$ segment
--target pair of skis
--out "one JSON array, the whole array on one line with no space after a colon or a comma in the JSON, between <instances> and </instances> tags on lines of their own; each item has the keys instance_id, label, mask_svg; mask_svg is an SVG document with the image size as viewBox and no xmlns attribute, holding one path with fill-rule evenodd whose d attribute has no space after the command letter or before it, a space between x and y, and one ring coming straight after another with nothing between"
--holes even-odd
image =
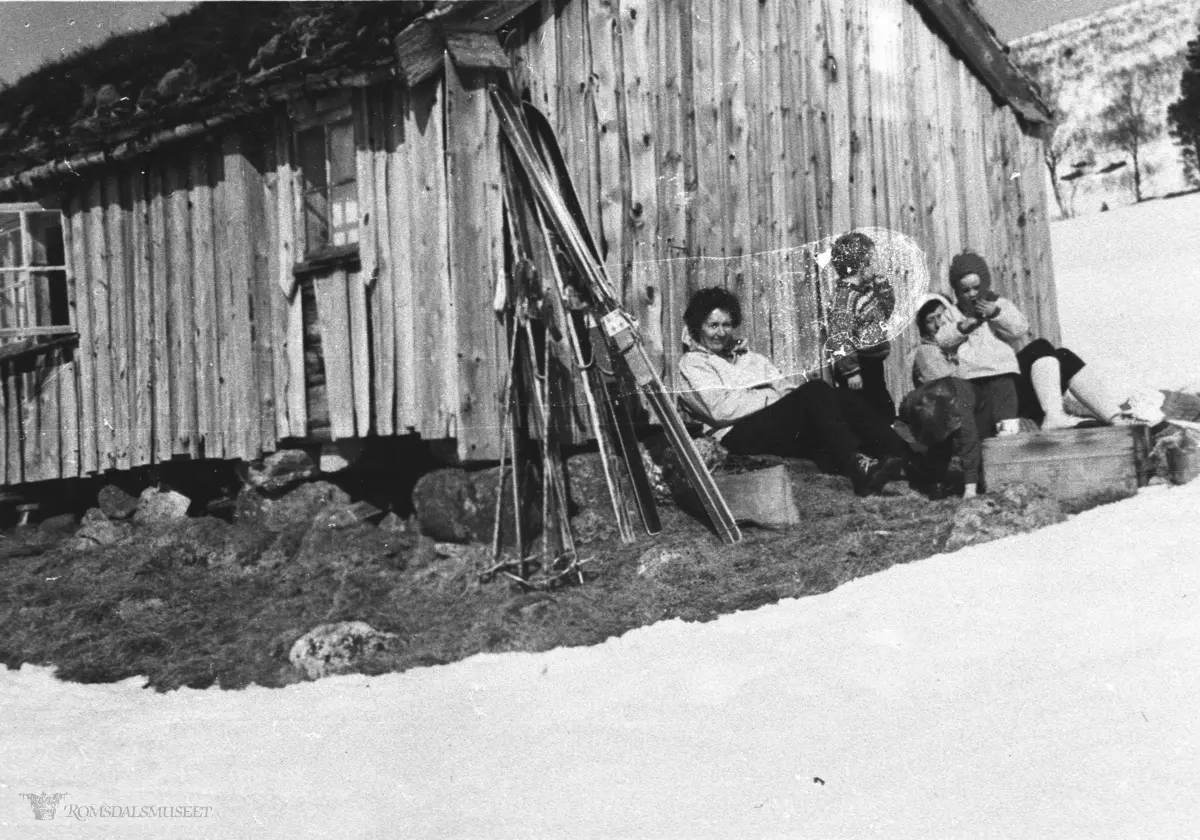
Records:
<instances>
[{"instance_id":1,"label":"pair of skis","mask_svg":"<svg viewBox=\"0 0 1200 840\"><path fill-rule=\"evenodd\" d=\"M596 383L596 362L606 356L621 359L656 416L720 538L727 543L738 543L742 536L733 516L687 432L675 406L653 366L631 317L625 312L608 279L599 252L592 240L557 142L545 117L528 103L523 105L507 92L493 85L490 89L492 105L516 163L535 198L535 211L542 237L547 234L544 222L548 221L563 252L583 286L598 332L592 331L593 355L588 375ZM596 392L605 394L605 415L597 425L606 429L624 458L646 527L652 532L661 529L633 431L619 393L619 383L600 372ZM557 276L554 285L565 291Z\"/></svg>"}]
</instances>

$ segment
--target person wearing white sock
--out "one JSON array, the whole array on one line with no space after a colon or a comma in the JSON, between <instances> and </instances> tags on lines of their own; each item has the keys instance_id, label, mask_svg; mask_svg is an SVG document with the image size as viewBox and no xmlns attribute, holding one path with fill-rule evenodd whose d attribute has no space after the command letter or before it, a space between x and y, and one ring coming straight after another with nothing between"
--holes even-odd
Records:
<instances>
[{"instance_id":1,"label":"person wearing white sock","mask_svg":"<svg viewBox=\"0 0 1200 840\"><path fill-rule=\"evenodd\" d=\"M1067 414L1063 407L1061 387L1061 369L1058 359L1051 355L1039 358L1032 363L1030 373L1031 383L1044 416L1040 424L1043 431L1077 427L1079 420Z\"/></svg>"}]
</instances>

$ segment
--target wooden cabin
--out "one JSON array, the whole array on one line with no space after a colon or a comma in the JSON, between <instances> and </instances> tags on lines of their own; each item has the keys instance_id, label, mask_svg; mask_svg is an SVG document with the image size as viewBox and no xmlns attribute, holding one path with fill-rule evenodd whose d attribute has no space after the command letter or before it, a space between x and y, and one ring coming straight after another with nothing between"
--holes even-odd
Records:
<instances>
[{"instance_id":1,"label":"wooden cabin","mask_svg":"<svg viewBox=\"0 0 1200 840\"><path fill-rule=\"evenodd\" d=\"M941 286L952 254L968 246L989 256L997 286L1024 307L1042 336L1059 337L1038 139L1050 116L969 0L522 0L515 2L392 4L236 4L248 30L264 14L262 45L206 43L189 29L231 11L225 4L205 3L160 29L120 37L82 109L42 115L56 97L22 99L24 79L0 94L0 413L0 484L11 487L181 459L252 459L292 443L412 435L454 442L463 461L495 460L500 452L498 397L506 369L504 331L492 304L507 282L499 132L485 86L506 82L550 117L612 277L672 379L683 306L701 277L698 260L771 253L867 225L901 230L920 243ZM819 349L776 337L783 317L761 284L733 271L721 278L744 297L747 338L783 365L804 366ZM890 379L899 395L907 384L908 335L893 352ZM70 56L55 66L57 85L82 73Z\"/></svg>"}]
</instances>

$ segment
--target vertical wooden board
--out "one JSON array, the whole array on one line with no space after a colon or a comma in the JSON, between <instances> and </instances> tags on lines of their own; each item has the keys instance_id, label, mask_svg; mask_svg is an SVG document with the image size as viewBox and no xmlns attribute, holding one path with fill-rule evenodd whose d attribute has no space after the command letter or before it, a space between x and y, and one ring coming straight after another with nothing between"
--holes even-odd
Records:
<instances>
[{"instance_id":1,"label":"vertical wooden board","mask_svg":"<svg viewBox=\"0 0 1200 840\"><path fill-rule=\"evenodd\" d=\"M752 157L755 187L752 194L755 208L752 238L756 264L760 272L760 299L769 329L771 356L782 369L794 369L799 362L799 349L797 345L795 293L796 287L787 270L787 240L785 222L789 213L785 183L787 153L784 138L783 120L786 111L798 112L804 108L803 97L794 95L803 81L792 77L788 83L789 98L785 109L783 72L791 65L783 56L788 47L782 42L783 32L781 25L782 3L754 9L747 16L755 21L743 27L746 38L744 53L747 81L747 102L752 114Z\"/></svg>"},{"instance_id":2,"label":"vertical wooden board","mask_svg":"<svg viewBox=\"0 0 1200 840\"><path fill-rule=\"evenodd\" d=\"M743 304L743 332L756 347L769 346L769 334L765 326L760 291L754 280L751 231L754 216L753 199L754 163L750 153L751 117L747 98L752 95L757 98L758 90L747 91L746 36L743 30L743 12L749 4L729 3L721 7L722 31L719 46L714 43L714 51L720 49L722 54L721 123L724 140L724 177L726 254L730 259L728 282Z\"/></svg>"},{"instance_id":3,"label":"vertical wooden board","mask_svg":"<svg viewBox=\"0 0 1200 840\"><path fill-rule=\"evenodd\" d=\"M5 485L11 485L17 483L19 479L10 476L10 468L16 469L10 461L9 454L10 443L14 437L19 434L19 430L10 428L8 421L9 411L9 397L7 381L10 376L10 364L0 363L0 481Z\"/></svg>"},{"instance_id":4,"label":"vertical wooden board","mask_svg":"<svg viewBox=\"0 0 1200 840\"><path fill-rule=\"evenodd\" d=\"M276 267L278 288L283 302L276 303L277 327L282 338L275 352L277 422L277 435L281 438L291 437L304 438L307 433L307 407L304 368L303 319L300 296L293 270L297 259L297 199L295 193L295 170L292 165L289 125L285 115L279 114L274 125L277 205L275 220L278 227Z\"/></svg>"},{"instance_id":5,"label":"vertical wooden board","mask_svg":"<svg viewBox=\"0 0 1200 840\"><path fill-rule=\"evenodd\" d=\"M0 364L2 373L6 399L7 451L7 484L11 485L20 484L26 480L23 461L23 442L24 430L22 426L22 390L21 386L22 376L13 362Z\"/></svg>"},{"instance_id":6,"label":"vertical wooden board","mask_svg":"<svg viewBox=\"0 0 1200 840\"><path fill-rule=\"evenodd\" d=\"M681 138L684 203L684 260L685 281L683 298L687 300L699 287L700 225L697 203L699 184L699 122L697 118L697 106L695 72L697 46L694 21L694 8L689 1L678 17L680 34L680 90L682 125Z\"/></svg>"},{"instance_id":7,"label":"vertical wooden board","mask_svg":"<svg viewBox=\"0 0 1200 840\"><path fill-rule=\"evenodd\" d=\"M483 85L474 82L467 88L450 61L446 61L446 132L447 175L450 186L450 264L456 314L459 395L457 439L459 456L464 462L497 458L500 453L500 436L498 360L504 355L491 303L500 267L499 249L502 222L498 128Z\"/></svg>"},{"instance_id":8,"label":"vertical wooden board","mask_svg":"<svg viewBox=\"0 0 1200 840\"><path fill-rule=\"evenodd\" d=\"M203 145L192 149L190 156L190 186L193 299L191 322L195 351L195 374L197 382L196 410L199 436L204 457L224 457L225 446L220 421L226 396L218 384L219 342L225 339L224 330L227 325L215 323L221 302L217 288L214 251L213 190L209 161L209 149Z\"/></svg>"},{"instance_id":9,"label":"vertical wooden board","mask_svg":"<svg viewBox=\"0 0 1200 840\"><path fill-rule=\"evenodd\" d=\"M254 204L249 211L254 222L252 237L255 247L256 270L253 278L254 314L252 333L256 351L257 383L259 391L261 448L268 452L275 450L281 437L280 426L286 427L286 388L285 343L287 332L287 299L279 287L280 220L278 216L278 153L273 122L269 116L256 142L261 144L261 165L256 189L252 193Z\"/></svg>"},{"instance_id":10,"label":"vertical wooden board","mask_svg":"<svg viewBox=\"0 0 1200 840\"><path fill-rule=\"evenodd\" d=\"M155 347L155 313L152 289L152 239L150 233L149 205L146 174L139 168L131 171L130 178L131 198L130 237L132 257L134 378L131 394L132 443L131 462L137 465L149 464L154 461L153 438L153 371Z\"/></svg>"},{"instance_id":11,"label":"vertical wooden board","mask_svg":"<svg viewBox=\"0 0 1200 840\"><path fill-rule=\"evenodd\" d=\"M449 260L451 237L449 213L450 201L446 146L446 82L444 78L411 91L411 114L406 116L406 143L412 150L408 156L412 219L422 221L412 225L413 283L416 289L413 323L416 338L413 369L417 382L416 405L420 413L419 433L428 440L455 437L459 398L457 314Z\"/></svg>"},{"instance_id":12,"label":"vertical wooden board","mask_svg":"<svg viewBox=\"0 0 1200 840\"><path fill-rule=\"evenodd\" d=\"M784 184L787 218L784 245L789 248L816 241L832 231L833 184L831 178L831 139L829 117L826 108L828 79L826 23L821 6L802 0L786 0L780 6L779 28L784 47L781 53Z\"/></svg>"},{"instance_id":13,"label":"vertical wooden board","mask_svg":"<svg viewBox=\"0 0 1200 840\"><path fill-rule=\"evenodd\" d=\"M374 225L377 231L377 269L376 278L370 290L370 309L374 381L372 413L375 431L379 435L394 435L395 405L395 351L394 284L392 259L393 231L388 193L389 179L389 145L387 128L393 114L388 106L400 85L388 84L372 90L368 102L368 144L371 150L371 176L373 180L373 205Z\"/></svg>"},{"instance_id":14,"label":"vertical wooden board","mask_svg":"<svg viewBox=\"0 0 1200 840\"><path fill-rule=\"evenodd\" d=\"M45 353L38 361L38 390L35 396L38 404L38 432L40 437L37 470L40 481L62 478L59 397L58 382L63 372L62 363L62 348Z\"/></svg>"},{"instance_id":15,"label":"vertical wooden board","mask_svg":"<svg viewBox=\"0 0 1200 840\"><path fill-rule=\"evenodd\" d=\"M524 46L517 51L521 54L518 92L523 94L527 88L530 102L547 116L553 126L559 117L558 62L558 30L560 25L556 13L554 0L539 0L539 16L535 19L527 17L529 30L525 33ZM579 96L579 92L574 90L573 95Z\"/></svg>"},{"instance_id":16,"label":"vertical wooden board","mask_svg":"<svg viewBox=\"0 0 1200 840\"><path fill-rule=\"evenodd\" d=\"M595 99L596 80L593 73L592 48L589 22L591 5L598 0L574 0L561 7L555 28L556 39L555 46L557 99L555 121L563 154L594 239L600 241L598 150Z\"/></svg>"},{"instance_id":17,"label":"vertical wooden board","mask_svg":"<svg viewBox=\"0 0 1200 840\"><path fill-rule=\"evenodd\" d=\"M659 270L662 251L658 244L657 121L657 74L655 70L660 64L656 23L651 6L643 0L623 0L620 10L621 47L628 150L629 200L627 243L630 265L629 301L640 324L644 343L660 374L664 373L665 352L664 325L662 318L663 286Z\"/></svg>"},{"instance_id":18,"label":"vertical wooden board","mask_svg":"<svg viewBox=\"0 0 1200 840\"><path fill-rule=\"evenodd\" d=\"M941 45L936 36L926 28L919 30L921 41L921 62L918 66L918 86L922 95L922 130L918 143L922 158L922 187L929 238L930 271L935 287L948 292L947 275L951 252L945 233L947 203L944 198L946 186L942 176L942 161L943 153L938 112L939 106L937 52Z\"/></svg>"},{"instance_id":19,"label":"vertical wooden board","mask_svg":"<svg viewBox=\"0 0 1200 840\"><path fill-rule=\"evenodd\" d=\"M697 257L700 268L696 281L696 286L709 286L723 283L723 272L714 278L709 257L722 257L724 252L723 201L718 175L724 172L719 118L720 104L720 85L716 75L713 30L717 24L714 19L713 0L694 0L691 14L692 76L692 108L695 124L695 161L693 206L695 231L694 250L689 249L689 255Z\"/></svg>"},{"instance_id":20,"label":"vertical wooden board","mask_svg":"<svg viewBox=\"0 0 1200 840\"><path fill-rule=\"evenodd\" d=\"M370 145L369 116L366 89L358 88L353 99L358 199L360 270L350 275L349 297L352 362L352 387L356 434L364 437L371 431L371 397L370 330L368 322L366 288L375 282L378 271L378 256L376 248L376 225L373 210L375 202L373 168L373 151Z\"/></svg>"},{"instance_id":21,"label":"vertical wooden board","mask_svg":"<svg viewBox=\"0 0 1200 840\"><path fill-rule=\"evenodd\" d=\"M102 471L115 468L114 438L115 428L111 336L109 315L110 299L107 263L110 258L105 233L105 197L101 179L95 179L89 187L88 208L86 219L86 250L88 255L89 281L91 292L92 340L95 357L96 422L97 468Z\"/></svg>"},{"instance_id":22,"label":"vertical wooden board","mask_svg":"<svg viewBox=\"0 0 1200 840\"><path fill-rule=\"evenodd\" d=\"M136 361L132 358L131 341L135 327L131 314L131 291L129 277L131 270L130 249L128 245L130 215L126 172L109 174L104 183L106 257L105 261L109 290L109 314L110 328L109 345L111 349L113 393L112 466L118 469L128 469L131 465L130 453L131 409L131 389Z\"/></svg>"},{"instance_id":23,"label":"vertical wooden board","mask_svg":"<svg viewBox=\"0 0 1200 840\"><path fill-rule=\"evenodd\" d=\"M847 3L862 0L821 0L824 22L825 48L826 110L829 122L830 172L831 189L830 230L822 235L836 235L850 229L853 223L851 205L851 116L850 93L852 62L847 43Z\"/></svg>"},{"instance_id":24,"label":"vertical wooden board","mask_svg":"<svg viewBox=\"0 0 1200 840\"><path fill-rule=\"evenodd\" d=\"M414 314L419 302L419 290L426 285L436 285L443 282L440 275L426 276L421 284L417 282L416 240L418 208L429 210L417 179L416 159L422 140L417 117L437 112L435 86L431 83L421 87L411 97L399 86L392 88L389 98L391 118L388 127L387 193L390 231L389 244L390 255L387 298L391 305L387 316L392 326L392 343L387 357L381 357L380 364L385 366L390 358L394 371L393 386L395 429L397 434L411 433L423 426L422 410L418 395L417 323ZM444 218L423 219L427 225L444 225ZM431 313L437 317L444 317L444 313Z\"/></svg>"},{"instance_id":25,"label":"vertical wooden board","mask_svg":"<svg viewBox=\"0 0 1200 840\"><path fill-rule=\"evenodd\" d=\"M622 95L620 79L621 69L618 65L620 29L615 0L590 0L588 22L592 62L592 101L596 131L598 191L597 196L599 226L596 239L610 281L620 297L624 300L625 286L622 257L625 239L623 181L625 174L622 157L623 134L618 112L618 99Z\"/></svg>"},{"instance_id":26,"label":"vertical wooden board","mask_svg":"<svg viewBox=\"0 0 1200 840\"><path fill-rule=\"evenodd\" d=\"M168 328L171 283L166 224L166 211L167 199L160 160L151 157L148 164L148 214L151 311L150 318L152 324L151 381L153 400L153 461L158 462L169 460L173 452L172 437L171 386L170 362L171 350Z\"/></svg>"},{"instance_id":27,"label":"vertical wooden board","mask_svg":"<svg viewBox=\"0 0 1200 840\"><path fill-rule=\"evenodd\" d=\"M225 392L223 423L227 440L226 457L245 459L255 457L261 446L259 416L259 388L256 362L259 351L252 337L251 312L258 313L252 306L256 270L259 265L258 255L261 250L262 218L261 192L256 171L247 156L252 139L235 130L224 134L221 148L223 179L218 185L215 221L221 226L222 254L218 259L222 310L225 314L225 341L218 346L221 375Z\"/></svg>"},{"instance_id":28,"label":"vertical wooden board","mask_svg":"<svg viewBox=\"0 0 1200 840\"><path fill-rule=\"evenodd\" d=\"M61 426L61 475L66 478L77 477L80 473L79 453L78 398L76 364L74 355L63 352L62 371L59 377L59 422Z\"/></svg>"},{"instance_id":29,"label":"vertical wooden board","mask_svg":"<svg viewBox=\"0 0 1200 840\"><path fill-rule=\"evenodd\" d=\"M848 181L845 185L849 195L850 224L853 228L874 225L874 210L872 198L873 176L872 168L871 99L868 31L868 13L865 0L846 0L846 40L847 62L843 65L848 93L849 153ZM834 231L835 236L847 231L840 228Z\"/></svg>"},{"instance_id":30,"label":"vertical wooden board","mask_svg":"<svg viewBox=\"0 0 1200 840\"><path fill-rule=\"evenodd\" d=\"M685 262L686 238L686 189L683 166L683 113L681 39L681 15L687 14L680 0L664 0L651 6L656 16L651 29L657 38L658 61L650 66L657 69L656 87L657 93L653 121L655 127L657 236L656 241L657 275L662 301L661 321L663 333L664 380L669 390L677 387L677 367L681 352L677 335L687 301Z\"/></svg>"},{"instance_id":31,"label":"vertical wooden board","mask_svg":"<svg viewBox=\"0 0 1200 840\"><path fill-rule=\"evenodd\" d=\"M79 454L81 475L97 471L97 438L95 368L95 342L92 327L92 305L93 301L87 232L88 204L90 192L81 189L74 194L70 203L69 222L71 233L71 264L69 269L72 280L74 306L72 321L80 337L76 355L76 375L79 406Z\"/></svg>"},{"instance_id":32,"label":"vertical wooden board","mask_svg":"<svg viewBox=\"0 0 1200 840\"><path fill-rule=\"evenodd\" d=\"M169 372L171 382L170 391L172 421L170 434L174 454L198 455L197 381L194 328L192 250L188 177L186 164L171 157L164 158L166 199L165 203L167 243L169 269L167 334L170 349Z\"/></svg>"},{"instance_id":33,"label":"vertical wooden board","mask_svg":"<svg viewBox=\"0 0 1200 840\"><path fill-rule=\"evenodd\" d=\"M64 477L74 477L80 475L79 448L78 377L76 360L81 350L77 347L63 352L63 372L60 378L59 389L62 450L62 473ZM64 197L62 222L67 283L67 299L70 322L78 332L74 234L72 222L79 210L76 195L69 193ZM0 463L0 481L4 475L4 467ZM0 436L4 433L0 421ZM0 440L0 452L4 445Z\"/></svg>"},{"instance_id":34,"label":"vertical wooden board","mask_svg":"<svg viewBox=\"0 0 1200 840\"><path fill-rule=\"evenodd\" d=\"M990 252L996 255L1005 267L1005 274L999 288L1007 288L1012 282L1012 257L1007 234L1006 207L1013 171L1009 166L1004 150L1003 124L1000 119L1004 112L990 103L982 115L984 136L987 140L985 164L989 193L989 208L988 221L991 245Z\"/></svg>"},{"instance_id":35,"label":"vertical wooden board","mask_svg":"<svg viewBox=\"0 0 1200 840\"><path fill-rule=\"evenodd\" d=\"M348 276L348 299L349 331L351 358L351 388L354 417L354 433L361 438L371 433L371 346L368 319L366 282L361 272L350 272Z\"/></svg>"},{"instance_id":36,"label":"vertical wooden board","mask_svg":"<svg viewBox=\"0 0 1200 840\"><path fill-rule=\"evenodd\" d=\"M313 282L324 357L325 381L331 433L334 440L355 437L353 380L350 313L348 293L348 283L361 281L358 277L349 275L344 270L335 270L330 273L316 276Z\"/></svg>"},{"instance_id":37,"label":"vertical wooden board","mask_svg":"<svg viewBox=\"0 0 1200 840\"><path fill-rule=\"evenodd\" d=\"M236 357L240 353L249 353L249 348L237 347L237 307L233 292L235 262L247 262L246 247L237 242L238 236L236 229L244 212L244 197L231 195L235 187L226 168L226 145L237 142L230 133L222 132L222 136L209 151L206 164L211 188L210 193L213 239L212 310L210 318L215 323L214 332L216 340L210 350L213 369L213 386L216 399L212 414L213 433L220 445L219 453L213 452L211 441L206 451L209 457L240 458L240 429L236 428L233 418L239 383Z\"/></svg>"}]
</instances>

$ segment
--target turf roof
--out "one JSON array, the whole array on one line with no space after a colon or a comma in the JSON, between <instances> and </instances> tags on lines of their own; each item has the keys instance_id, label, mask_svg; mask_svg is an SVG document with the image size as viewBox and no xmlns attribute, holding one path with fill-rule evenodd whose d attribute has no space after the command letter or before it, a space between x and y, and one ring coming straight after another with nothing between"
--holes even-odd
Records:
<instances>
[{"instance_id":1,"label":"turf roof","mask_svg":"<svg viewBox=\"0 0 1200 840\"><path fill-rule=\"evenodd\" d=\"M347 2L266 3L204 2L147 30L123 34L48 63L0 91L0 176L17 173L46 162L104 149L117 142L148 136L156 131L225 112L235 105L265 101L269 91L333 69L351 72L382 67L393 60L392 41L403 27L427 11L433 3Z\"/></svg>"}]
</instances>

